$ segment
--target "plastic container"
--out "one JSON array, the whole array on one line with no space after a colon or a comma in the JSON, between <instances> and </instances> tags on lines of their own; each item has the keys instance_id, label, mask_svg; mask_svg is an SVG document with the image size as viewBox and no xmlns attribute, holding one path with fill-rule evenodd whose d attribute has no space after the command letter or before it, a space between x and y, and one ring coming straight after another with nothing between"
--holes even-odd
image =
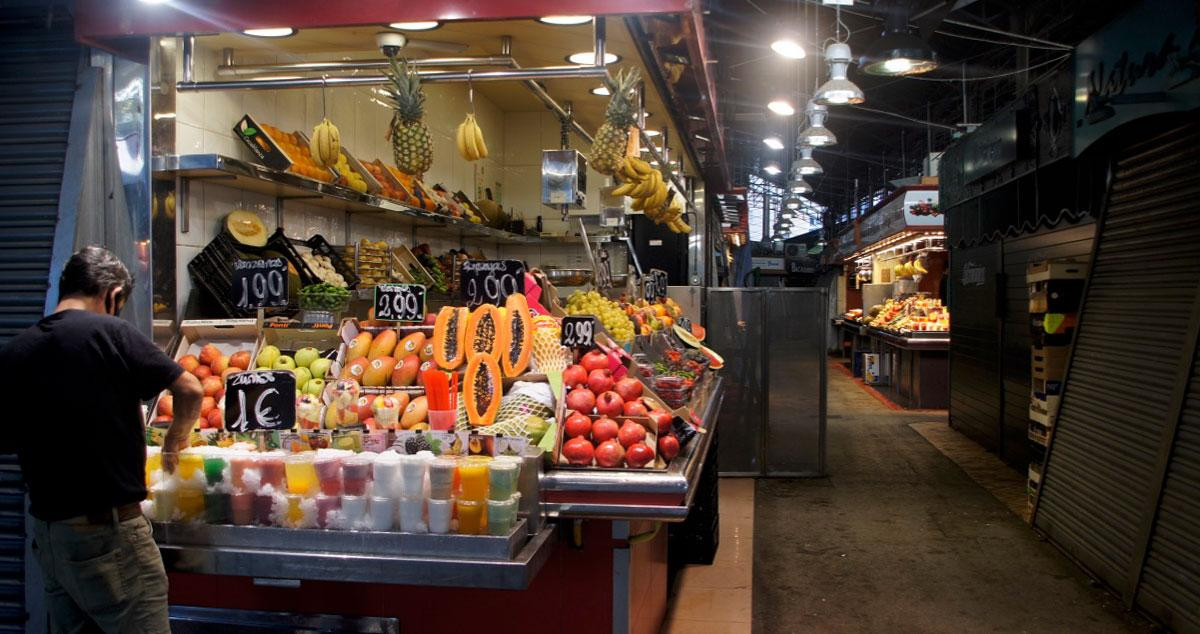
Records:
<instances>
[{"instance_id":1,"label":"plastic container","mask_svg":"<svg viewBox=\"0 0 1200 634\"><path fill-rule=\"evenodd\" d=\"M238 490L245 490L244 476L245 470L255 468L255 461L252 455L245 453L240 453L230 457L229 461L231 469L231 478L234 488Z\"/></svg>"},{"instance_id":2,"label":"plastic container","mask_svg":"<svg viewBox=\"0 0 1200 634\"><path fill-rule=\"evenodd\" d=\"M302 453L288 456L285 461L285 469L288 493L303 496L316 492L318 486L318 477L315 467L312 453Z\"/></svg>"},{"instance_id":3,"label":"plastic container","mask_svg":"<svg viewBox=\"0 0 1200 634\"><path fill-rule=\"evenodd\" d=\"M429 463L430 499L435 500L448 500L452 497L454 478L458 462L455 458L444 456L435 459Z\"/></svg>"},{"instance_id":4,"label":"plastic container","mask_svg":"<svg viewBox=\"0 0 1200 634\"><path fill-rule=\"evenodd\" d=\"M279 455L264 454L259 456L255 462L260 472L260 487L270 485L277 490L282 490L286 473L284 460L283 456Z\"/></svg>"},{"instance_id":5,"label":"plastic container","mask_svg":"<svg viewBox=\"0 0 1200 634\"><path fill-rule=\"evenodd\" d=\"M332 511L340 510L342 505L342 499L340 495L318 495L316 498L317 524L320 528L330 528L328 515Z\"/></svg>"},{"instance_id":6,"label":"plastic container","mask_svg":"<svg viewBox=\"0 0 1200 634\"><path fill-rule=\"evenodd\" d=\"M231 497L229 493L225 492L208 492L204 494L205 517L205 521L210 524L225 524L230 522L231 514Z\"/></svg>"},{"instance_id":7,"label":"plastic container","mask_svg":"<svg viewBox=\"0 0 1200 634\"><path fill-rule=\"evenodd\" d=\"M193 488L188 487L179 489L177 503L177 507L183 521L199 520L203 518L205 509L204 494L203 489Z\"/></svg>"},{"instance_id":8,"label":"plastic container","mask_svg":"<svg viewBox=\"0 0 1200 634\"><path fill-rule=\"evenodd\" d=\"M382 497L376 496L371 498L369 516L370 514L370 528L374 531L389 531L393 530L396 518L396 503L394 498L390 497Z\"/></svg>"},{"instance_id":9,"label":"plastic container","mask_svg":"<svg viewBox=\"0 0 1200 634\"><path fill-rule=\"evenodd\" d=\"M286 496L287 507L286 516L286 522L289 527L299 527L303 524L304 514L301 504L304 498L301 494L291 493Z\"/></svg>"},{"instance_id":10,"label":"plastic container","mask_svg":"<svg viewBox=\"0 0 1200 634\"><path fill-rule=\"evenodd\" d=\"M223 481L224 477L224 470L227 462L223 456L205 456L203 459L205 476L209 486L213 486Z\"/></svg>"},{"instance_id":11,"label":"plastic container","mask_svg":"<svg viewBox=\"0 0 1200 634\"><path fill-rule=\"evenodd\" d=\"M450 499L432 499L427 502L428 510L428 524L429 532L439 534L445 534L450 532L450 524L455 506L454 500Z\"/></svg>"},{"instance_id":12,"label":"plastic container","mask_svg":"<svg viewBox=\"0 0 1200 634\"><path fill-rule=\"evenodd\" d=\"M203 470L204 466L204 458L200 454L183 452L179 454L176 470L178 477L185 481L191 480L198 471Z\"/></svg>"},{"instance_id":13,"label":"plastic container","mask_svg":"<svg viewBox=\"0 0 1200 634\"><path fill-rule=\"evenodd\" d=\"M509 500L517 490L519 474L519 465L511 461L495 459L488 463L488 473L489 477L488 488L488 500Z\"/></svg>"},{"instance_id":14,"label":"plastic container","mask_svg":"<svg viewBox=\"0 0 1200 634\"><path fill-rule=\"evenodd\" d=\"M373 465L373 458L359 454L348 458L342 462L342 483L344 494L348 496L361 496L366 495L367 485L372 479Z\"/></svg>"},{"instance_id":15,"label":"plastic container","mask_svg":"<svg viewBox=\"0 0 1200 634\"><path fill-rule=\"evenodd\" d=\"M160 484L152 489L155 505L155 509L154 520L161 522L166 522L173 521L178 499L178 488L168 486Z\"/></svg>"},{"instance_id":16,"label":"plastic container","mask_svg":"<svg viewBox=\"0 0 1200 634\"><path fill-rule=\"evenodd\" d=\"M479 535L486 533L486 507L484 502L479 501L459 499L456 503L456 508L458 519L458 534Z\"/></svg>"},{"instance_id":17,"label":"plastic container","mask_svg":"<svg viewBox=\"0 0 1200 634\"><path fill-rule=\"evenodd\" d=\"M230 497L230 514L233 525L251 525L254 521L254 508L255 494L248 492L235 492Z\"/></svg>"},{"instance_id":18,"label":"plastic container","mask_svg":"<svg viewBox=\"0 0 1200 634\"><path fill-rule=\"evenodd\" d=\"M515 497L503 500L488 500L487 505L487 531L489 535L498 536L507 536L512 530L515 525L517 517L517 505Z\"/></svg>"},{"instance_id":19,"label":"plastic container","mask_svg":"<svg viewBox=\"0 0 1200 634\"><path fill-rule=\"evenodd\" d=\"M414 455L400 455L399 460L402 484L401 489L402 498L423 498L425 477L429 462L425 457Z\"/></svg>"},{"instance_id":20,"label":"plastic container","mask_svg":"<svg viewBox=\"0 0 1200 634\"><path fill-rule=\"evenodd\" d=\"M402 532L419 533L423 533L428 532L428 527L424 521L424 499L419 497L417 498L401 498L399 501L399 512L400 528Z\"/></svg>"},{"instance_id":21,"label":"plastic container","mask_svg":"<svg viewBox=\"0 0 1200 634\"><path fill-rule=\"evenodd\" d=\"M254 519L256 524L264 526L270 526L274 524L272 514L273 510L274 496L269 494L255 493L253 503Z\"/></svg>"},{"instance_id":22,"label":"plastic container","mask_svg":"<svg viewBox=\"0 0 1200 634\"><path fill-rule=\"evenodd\" d=\"M387 451L382 453L375 459L373 467L374 489L374 495L379 496L387 495L392 496L397 495L401 487L401 456L394 451Z\"/></svg>"},{"instance_id":23,"label":"plastic container","mask_svg":"<svg viewBox=\"0 0 1200 634\"><path fill-rule=\"evenodd\" d=\"M313 465L316 472L320 493L326 496L339 496L342 492L342 458L338 456L323 456L315 459Z\"/></svg>"},{"instance_id":24,"label":"plastic container","mask_svg":"<svg viewBox=\"0 0 1200 634\"><path fill-rule=\"evenodd\" d=\"M487 499L488 485L488 463L492 460L488 457L470 456L460 461L458 471L460 482L460 500L482 502Z\"/></svg>"},{"instance_id":25,"label":"plastic container","mask_svg":"<svg viewBox=\"0 0 1200 634\"><path fill-rule=\"evenodd\" d=\"M428 413L428 420L431 430L440 431L452 431L455 427L458 413L454 410L430 410Z\"/></svg>"},{"instance_id":26,"label":"plastic container","mask_svg":"<svg viewBox=\"0 0 1200 634\"><path fill-rule=\"evenodd\" d=\"M368 507L368 498L363 496L353 495L343 495L341 502L341 510L346 523L346 527L352 530L358 530L366 519Z\"/></svg>"}]
</instances>

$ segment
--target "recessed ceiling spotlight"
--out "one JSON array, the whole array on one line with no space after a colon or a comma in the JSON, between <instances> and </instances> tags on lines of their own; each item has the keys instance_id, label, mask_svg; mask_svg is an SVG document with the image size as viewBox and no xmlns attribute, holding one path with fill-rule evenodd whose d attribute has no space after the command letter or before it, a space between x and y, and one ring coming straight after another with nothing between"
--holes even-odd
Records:
<instances>
[{"instance_id":1,"label":"recessed ceiling spotlight","mask_svg":"<svg viewBox=\"0 0 1200 634\"><path fill-rule=\"evenodd\" d=\"M584 51L569 55L566 59L569 63L586 66L592 66L595 62L595 51ZM621 59L618 55L606 52L604 55L604 65L615 63Z\"/></svg>"},{"instance_id":2,"label":"recessed ceiling spotlight","mask_svg":"<svg viewBox=\"0 0 1200 634\"><path fill-rule=\"evenodd\" d=\"M592 16L586 15L551 15L538 18L539 22L552 25L575 25L584 24L592 21Z\"/></svg>"},{"instance_id":3,"label":"recessed ceiling spotlight","mask_svg":"<svg viewBox=\"0 0 1200 634\"><path fill-rule=\"evenodd\" d=\"M602 85L594 88L590 90L591 94L599 96L608 96L612 94L607 86Z\"/></svg>"},{"instance_id":4,"label":"recessed ceiling spotlight","mask_svg":"<svg viewBox=\"0 0 1200 634\"><path fill-rule=\"evenodd\" d=\"M296 29L289 27L275 27L273 28L267 28L247 29L242 31L243 34L254 37L275 38L287 37L296 33Z\"/></svg>"},{"instance_id":5,"label":"recessed ceiling spotlight","mask_svg":"<svg viewBox=\"0 0 1200 634\"><path fill-rule=\"evenodd\" d=\"M660 131L652 129L647 129L644 131L647 137L655 137L661 135Z\"/></svg>"},{"instance_id":6,"label":"recessed ceiling spotlight","mask_svg":"<svg viewBox=\"0 0 1200 634\"><path fill-rule=\"evenodd\" d=\"M391 28L399 30L412 31L424 31L436 29L442 25L439 21L415 21L411 22L395 22L388 25Z\"/></svg>"}]
</instances>

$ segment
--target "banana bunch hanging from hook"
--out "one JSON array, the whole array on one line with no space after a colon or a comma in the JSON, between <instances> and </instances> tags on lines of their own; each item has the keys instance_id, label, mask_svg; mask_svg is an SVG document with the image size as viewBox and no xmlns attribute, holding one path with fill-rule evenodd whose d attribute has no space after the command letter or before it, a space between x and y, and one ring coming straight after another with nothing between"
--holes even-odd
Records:
<instances>
[{"instance_id":1,"label":"banana bunch hanging from hook","mask_svg":"<svg viewBox=\"0 0 1200 634\"><path fill-rule=\"evenodd\" d=\"M488 150L484 140L482 132L475 118L475 110L473 86L471 79L472 70L468 70L468 98L470 110L467 114L464 121L458 125L456 136L456 148L465 161L474 161L488 157Z\"/></svg>"}]
</instances>

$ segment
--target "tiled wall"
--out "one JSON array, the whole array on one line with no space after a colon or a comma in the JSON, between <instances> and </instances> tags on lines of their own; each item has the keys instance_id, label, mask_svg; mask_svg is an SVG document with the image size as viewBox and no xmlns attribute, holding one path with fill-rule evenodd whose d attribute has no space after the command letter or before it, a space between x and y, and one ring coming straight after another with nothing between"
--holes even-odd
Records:
<instances>
[{"instance_id":1,"label":"tiled wall","mask_svg":"<svg viewBox=\"0 0 1200 634\"><path fill-rule=\"evenodd\" d=\"M471 164L459 158L452 138L468 107L467 88L465 84L428 84L424 88L426 95L426 121L434 141L434 163L424 180L480 197L487 186L506 209L514 212L532 226L540 214L545 232L564 233L568 230L558 211L540 204L541 150L560 147L559 121L550 111L503 112L477 92L475 96L475 112L489 146L490 158ZM248 160L253 158L231 131L235 122L248 113L257 120L288 130L310 131L324 113L339 127L343 144L361 160L393 162L390 144L385 137L392 110L371 100L376 96L369 87L331 89L326 91L323 105L321 90L310 89L185 92L176 94L176 153L215 153ZM176 270L180 306L184 305L192 286L185 266L219 232L221 219L235 208L256 211L270 230L276 228L275 199L210 182L191 182L187 205L191 226L186 234L177 229ZM586 260L582 246L554 244L507 246L436 238L417 232L415 243L428 242L436 253L460 247L482 248L487 256L522 259L533 266L583 267ZM284 231L291 237L307 237L319 233L335 244L345 243L345 213L294 201L285 202ZM351 241L362 238L414 245L411 225L404 220L358 214L351 221ZM201 44L197 48L195 75L199 79L213 78L220 53ZM238 56L241 63L298 61L330 57L326 55L259 56ZM592 210L598 205L600 187L607 184L607 178L589 170L587 196ZM572 146L587 151L578 136L571 135Z\"/></svg>"}]
</instances>

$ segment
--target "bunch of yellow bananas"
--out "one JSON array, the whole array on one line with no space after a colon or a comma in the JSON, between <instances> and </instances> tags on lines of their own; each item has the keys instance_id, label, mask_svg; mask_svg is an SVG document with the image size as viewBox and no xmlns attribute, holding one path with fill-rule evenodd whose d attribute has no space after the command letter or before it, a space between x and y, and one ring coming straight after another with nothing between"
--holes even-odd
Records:
<instances>
[{"instance_id":1,"label":"bunch of yellow bananas","mask_svg":"<svg viewBox=\"0 0 1200 634\"><path fill-rule=\"evenodd\" d=\"M338 129L328 118L324 118L313 130L313 134L310 140L310 151L313 161L320 167L332 167L336 165L341 154L340 139L340 133Z\"/></svg>"},{"instance_id":2,"label":"bunch of yellow bananas","mask_svg":"<svg viewBox=\"0 0 1200 634\"><path fill-rule=\"evenodd\" d=\"M476 121L474 114L468 113L464 121L458 125L456 136L456 145L459 153L466 161L473 161L488 157L488 151L481 130Z\"/></svg>"},{"instance_id":3,"label":"bunch of yellow bananas","mask_svg":"<svg viewBox=\"0 0 1200 634\"><path fill-rule=\"evenodd\" d=\"M641 210L657 224L667 224L674 232L687 233L691 228L682 220L683 204L681 198L668 188L660 172L656 170L648 163L636 157L626 157L617 174L626 181L612 191L613 195L633 197L632 209Z\"/></svg>"}]
</instances>

